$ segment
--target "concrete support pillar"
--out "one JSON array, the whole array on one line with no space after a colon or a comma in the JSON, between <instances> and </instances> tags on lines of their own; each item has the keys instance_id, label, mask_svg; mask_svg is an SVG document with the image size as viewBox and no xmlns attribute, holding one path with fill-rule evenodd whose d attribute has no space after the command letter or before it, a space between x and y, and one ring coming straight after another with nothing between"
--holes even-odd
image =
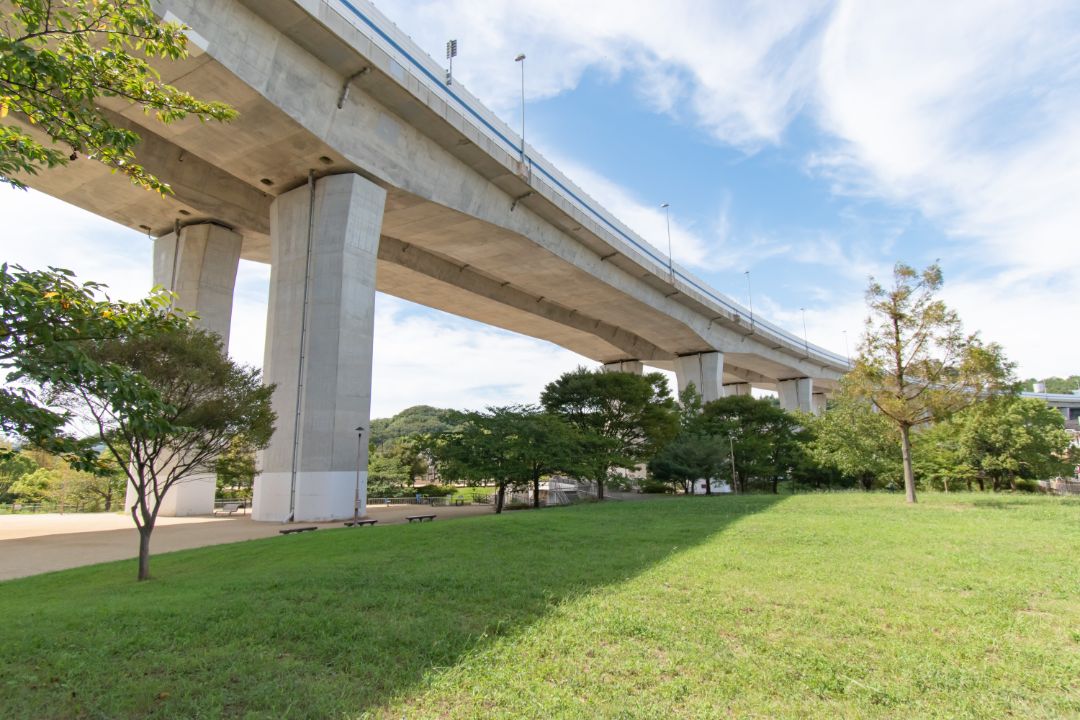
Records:
<instances>
[{"instance_id":1,"label":"concrete support pillar","mask_svg":"<svg viewBox=\"0 0 1080 720\"><path fill-rule=\"evenodd\" d=\"M683 392L689 384L693 384L702 398L702 402L708 402L718 399L723 396L723 352L709 352L692 355L683 356L675 358L675 370L679 393Z\"/></svg>"},{"instance_id":2,"label":"concrete support pillar","mask_svg":"<svg viewBox=\"0 0 1080 720\"><path fill-rule=\"evenodd\" d=\"M360 514L366 511L367 449L358 437L357 427L369 428L372 347L377 252L386 196L385 190L358 175L346 174L322 178L315 183L313 208L310 188L306 185L277 197L271 208L272 264L264 376L266 382L278 385L272 403L277 416L277 429L269 447L261 454L252 515L257 520L282 521L292 516L297 522L339 519L353 516L356 485L360 485Z\"/></svg>"},{"instance_id":3,"label":"concrete support pillar","mask_svg":"<svg viewBox=\"0 0 1080 720\"><path fill-rule=\"evenodd\" d=\"M796 410L806 412L812 412L813 382L811 378L798 378L796 379L782 380L777 383L778 392L781 408L791 411Z\"/></svg>"},{"instance_id":4,"label":"concrete support pillar","mask_svg":"<svg viewBox=\"0 0 1080 720\"><path fill-rule=\"evenodd\" d=\"M825 413L827 405L827 398L825 394L816 392L812 394L812 401L811 405L813 414L819 416Z\"/></svg>"},{"instance_id":5,"label":"concrete support pillar","mask_svg":"<svg viewBox=\"0 0 1080 720\"><path fill-rule=\"evenodd\" d=\"M604 363L603 368L604 372L624 372L638 375L642 375L644 371L642 362L635 360L625 360L609 363Z\"/></svg>"},{"instance_id":6,"label":"concrete support pillar","mask_svg":"<svg viewBox=\"0 0 1080 720\"><path fill-rule=\"evenodd\" d=\"M752 387L750 383L733 383L724 386L724 396L750 396Z\"/></svg>"},{"instance_id":7,"label":"concrete support pillar","mask_svg":"<svg viewBox=\"0 0 1080 720\"><path fill-rule=\"evenodd\" d=\"M176 293L175 307L198 314L198 325L221 336L226 351L230 332L234 289L243 236L223 227L209 222L180 228L179 235L172 233L158 237L154 242L153 261L153 283ZM213 512L217 477L208 473L176 483L163 499L158 513L163 516L207 515ZM126 507L130 508L135 501L133 488L128 486Z\"/></svg>"}]
</instances>

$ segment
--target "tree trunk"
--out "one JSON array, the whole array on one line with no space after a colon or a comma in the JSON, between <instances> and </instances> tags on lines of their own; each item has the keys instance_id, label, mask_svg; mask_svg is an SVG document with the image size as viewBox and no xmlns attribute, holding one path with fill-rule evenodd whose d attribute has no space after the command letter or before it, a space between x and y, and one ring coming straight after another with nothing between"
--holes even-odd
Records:
<instances>
[{"instance_id":1,"label":"tree trunk","mask_svg":"<svg viewBox=\"0 0 1080 720\"><path fill-rule=\"evenodd\" d=\"M712 494L711 484L712 478L705 478L705 494L710 497Z\"/></svg>"},{"instance_id":2,"label":"tree trunk","mask_svg":"<svg viewBox=\"0 0 1080 720\"><path fill-rule=\"evenodd\" d=\"M148 580L150 577L149 563L150 557L150 542L152 527L139 527L140 540L139 545L139 556L138 581Z\"/></svg>"},{"instance_id":3,"label":"tree trunk","mask_svg":"<svg viewBox=\"0 0 1080 720\"><path fill-rule=\"evenodd\" d=\"M778 480L775 476L772 480L772 490L773 494L778 494Z\"/></svg>"},{"instance_id":4,"label":"tree trunk","mask_svg":"<svg viewBox=\"0 0 1080 720\"><path fill-rule=\"evenodd\" d=\"M540 483L539 476L533 477L534 495L534 508L539 510L540 506Z\"/></svg>"},{"instance_id":5,"label":"tree trunk","mask_svg":"<svg viewBox=\"0 0 1080 720\"><path fill-rule=\"evenodd\" d=\"M603 480L597 480L598 490L598 496L597 494L598 501L604 500L604 484Z\"/></svg>"},{"instance_id":6,"label":"tree trunk","mask_svg":"<svg viewBox=\"0 0 1080 720\"><path fill-rule=\"evenodd\" d=\"M900 429L901 433L901 441L903 465L906 499L909 504L913 504L917 502L915 488L915 481L913 471L910 436L910 428L905 425L901 425Z\"/></svg>"},{"instance_id":7,"label":"tree trunk","mask_svg":"<svg viewBox=\"0 0 1080 720\"><path fill-rule=\"evenodd\" d=\"M505 484L500 484L498 489L496 503L496 514L501 514L504 505L505 489Z\"/></svg>"}]
</instances>

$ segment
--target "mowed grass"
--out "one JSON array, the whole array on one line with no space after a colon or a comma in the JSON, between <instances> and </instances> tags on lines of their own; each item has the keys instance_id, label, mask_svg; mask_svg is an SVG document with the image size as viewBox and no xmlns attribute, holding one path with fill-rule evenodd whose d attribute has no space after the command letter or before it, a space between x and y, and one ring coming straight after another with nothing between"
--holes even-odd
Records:
<instances>
[{"instance_id":1,"label":"mowed grass","mask_svg":"<svg viewBox=\"0 0 1080 720\"><path fill-rule=\"evenodd\" d=\"M121 562L0 584L0 717L9 718L453 718L973 717L1080 718L1080 503L1056 499L967 495L927 496L917 507L905 507L899 496L840 494L787 497L667 498L495 515L432 524L326 531L164 555L153 560L154 581L136 585L134 562Z\"/></svg>"}]
</instances>

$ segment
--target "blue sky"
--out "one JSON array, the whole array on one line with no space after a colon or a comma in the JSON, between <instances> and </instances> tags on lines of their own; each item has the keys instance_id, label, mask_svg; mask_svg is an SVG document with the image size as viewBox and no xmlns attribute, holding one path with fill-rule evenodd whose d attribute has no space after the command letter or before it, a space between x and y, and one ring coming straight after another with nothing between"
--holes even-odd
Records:
<instances>
[{"instance_id":1,"label":"blue sky","mask_svg":"<svg viewBox=\"0 0 1080 720\"><path fill-rule=\"evenodd\" d=\"M528 141L614 214L667 253L662 202L670 202L675 260L740 302L747 302L745 270L750 272L755 311L801 334L804 308L809 341L843 352L846 334L854 352L864 315L862 295L869 275L886 276L897 259L920 267L939 258L946 276L945 300L958 309L967 327L1003 344L1023 376L1075 373L1080 363L1080 229L1080 8L1075 2L911 2L877 5L843 2L665 2L532 0L382 0L377 6L437 59L449 37L459 39L454 77L516 129L520 123L520 68L512 58L525 52ZM566 350L381 296L377 305L373 414L379 417L420 402L461 407L535 400L544 382L584 361ZM149 286L149 240L40 195L0 191L4 259L33 265L60 264L112 285L120 295L135 297ZM240 271L231 353L245 362L260 364L268 269L245 262Z\"/></svg>"}]
</instances>

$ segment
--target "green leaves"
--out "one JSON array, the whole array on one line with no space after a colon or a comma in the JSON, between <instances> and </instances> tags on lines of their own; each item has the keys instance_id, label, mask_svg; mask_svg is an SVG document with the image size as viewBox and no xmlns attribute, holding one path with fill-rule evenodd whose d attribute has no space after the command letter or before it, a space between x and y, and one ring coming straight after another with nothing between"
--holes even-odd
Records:
<instances>
[{"instance_id":1,"label":"green leaves","mask_svg":"<svg viewBox=\"0 0 1080 720\"><path fill-rule=\"evenodd\" d=\"M185 92L163 83L149 59L179 60L187 56L187 39L183 25L158 22L146 0L9 0L14 9L8 22L0 26L0 119L13 114L49 137L49 144L13 125L0 125L0 182L25 189L18 175L34 175L41 169L64 165L80 156L90 157L129 177L134 184L166 195L169 186L143 169L136 160L137 133L115 125L97 104L104 98L118 98L139 106L165 124L193 115L202 120L228 121L237 116L235 110L223 103L202 101Z\"/></svg>"},{"instance_id":2,"label":"green leaves","mask_svg":"<svg viewBox=\"0 0 1080 720\"><path fill-rule=\"evenodd\" d=\"M161 399L136 375L118 364L102 361L94 355L95 343L123 337L136 337L186 326L190 316L170 310L171 295L159 290L140 302L129 303L110 300L99 283L77 283L72 272L59 268L36 272L0 264L0 368L7 373L8 386L0 390L0 430L7 434L19 436L34 444L59 454L83 469L93 470L99 461L91 443L76 437L65 427L71 418L68 409L55 403L42 389L60 386L83 386L114 395L118 402L130 407L157 406Z\"/></svg>"}]
</instances>

